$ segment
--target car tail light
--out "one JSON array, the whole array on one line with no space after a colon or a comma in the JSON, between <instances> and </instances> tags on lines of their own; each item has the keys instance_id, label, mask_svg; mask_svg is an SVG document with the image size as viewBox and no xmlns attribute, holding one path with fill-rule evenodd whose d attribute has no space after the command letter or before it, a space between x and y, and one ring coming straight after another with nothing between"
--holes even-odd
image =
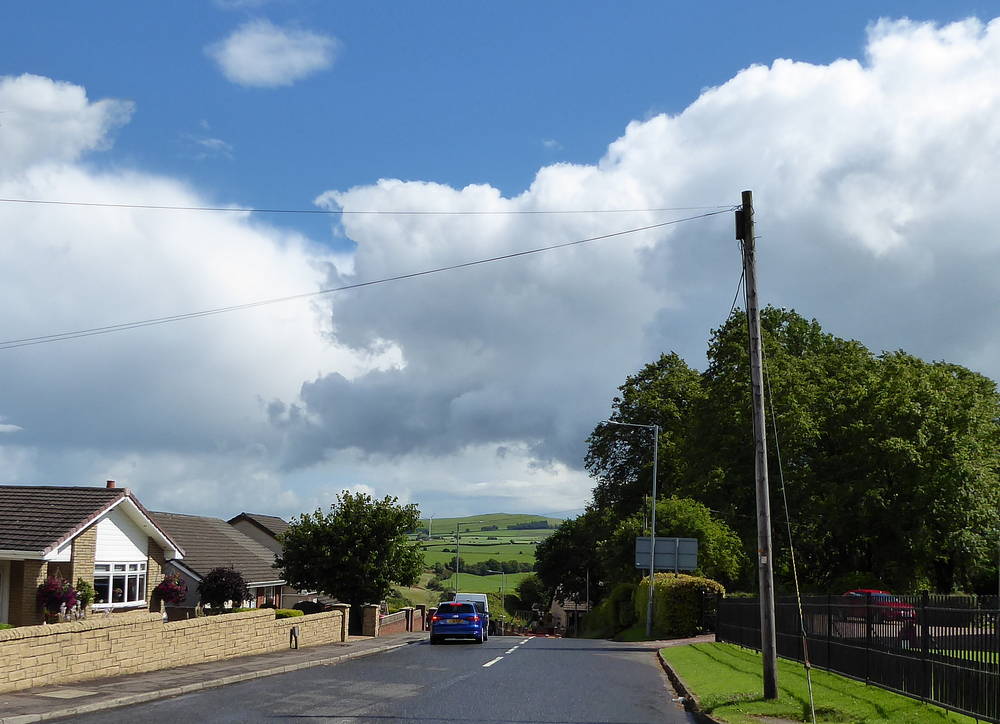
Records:
<instances>
[{"instance_id":1,"label":"car tail light","mask_svg":"<svg viewBox=\"0 0 1000 724\"><path fill-rule=\"evenodd\" d=\"M437 615L433 615L431 618L432 623L433 622L438 621L442 618L441 617Z\"/></svg>"},{"instance_id":2,"label":"car tail light","mask_svg":"<svg viewBox=\"0 0 1000 724\"><path fill-rule=\"evenodd\" d=\"M478 615L474 615L468 620L471 620L473 622L478 622L480 621L480 617Z\"/></svg>"}]
</instances>

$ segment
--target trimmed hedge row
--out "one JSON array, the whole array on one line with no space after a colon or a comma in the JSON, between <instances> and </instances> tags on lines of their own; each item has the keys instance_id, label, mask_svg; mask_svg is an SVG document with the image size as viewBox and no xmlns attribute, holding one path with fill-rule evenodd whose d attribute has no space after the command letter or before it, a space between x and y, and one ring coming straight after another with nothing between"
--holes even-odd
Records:
<instances>
[{"instance_id":1,"label":"trimmed hedge row","mask_svg":"<svg viewBox=\"0 0 1000 724\"><path fill-rule=\"evenodd\" d=\"M719 583L711 579L683 574L659 573L654 576L654 599L653 632L655 636L674 638L693 636L705 632L705 620L713 620L718 597L725 594L725 588ZM636 587L634 598L634 613L637 620L644 620L649 595L649 579L647 575Z\"/></svg>"}]
</instances>

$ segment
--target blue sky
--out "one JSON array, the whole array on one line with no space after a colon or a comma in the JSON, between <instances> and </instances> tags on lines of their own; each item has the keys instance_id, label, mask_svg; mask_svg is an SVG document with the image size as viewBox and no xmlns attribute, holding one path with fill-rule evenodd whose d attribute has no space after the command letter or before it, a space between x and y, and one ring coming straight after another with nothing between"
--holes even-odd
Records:
<instances>
[{"instance_id":1,"label":"blue sky","mask_svg":"<svg viewBox=\"0 0 1000 724\"><path fill-rule=\"evenodd\" d=\"M999 255L992 209L999 178L1000 2L686 3L334 3L315 0L220 0L213 2L18 3L7 8L0 32L0 197L194 206L492 211L649 208L736 203L743 188L756 192L763 301L795 308L841 336L860 339L876 351L900 348L1000 377L1000 346L995 339ZM106 336L0 351L0 481L94 483L117 477L153 508L228 516L244 510L288 516L327 503L344 487L400 496L434 515L570 511L586 504L591 484L582 468L583 443L626 375L671 349L700 368L709 332L728 312L739 274L729 214L593 245L321 299ZM678 218L679 213L459 217L277 216L0 205L0 270L7 339L181 313L403 274Z\"/></svg>"},{"instance_id":2,"label":"blue sky","mask_svg":"<svg viewBox=\"0 0 1000 724\"><path fill-rule=\"evenodd\" d=\"M1 35L4 73L34 73L83 85L91 97L129 99L137 104L133 120L117 134L113 152L91 163L142 167L188 180L221 203L301 208L326 188L344 189L386 178L436 181L458 187L487 182L511 196L525 190L539 167L556 161L593 163L629 121L662 112L678 113L705 88L723 83L738 69L784 57L818 64L862 55L866 24L882 16L946 22L1000 7L999 3L881 2L804 3L520 2L494 4L458 2L377 4L288 1L238 3L185 2L151 5L124 1L104 3L100 13L87 3L16 3L9 8ZM285 88L248 88L226 81L204 49L249 19L262 19L335 37L340 47L333 65ZM194 139L220 139L232 150L211 154ZM324 227L300 218L291 221L320 236Z\"/></svg>"}]
</instances>

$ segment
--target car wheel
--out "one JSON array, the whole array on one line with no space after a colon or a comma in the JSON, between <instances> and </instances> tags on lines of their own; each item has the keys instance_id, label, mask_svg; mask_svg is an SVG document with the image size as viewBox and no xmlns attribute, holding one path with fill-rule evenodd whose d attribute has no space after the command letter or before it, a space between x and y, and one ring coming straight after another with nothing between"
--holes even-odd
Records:
<instances>
[{"instance_id":1,"label":"car wheel","mask_svg":"<svg viewBox=\"0 0 1000 724\"><path fill-rule=\"evenodd\" d=\"M434 636L430 636L430 644L432 645L436 645L440 643L441 643L440 639Z\"/></svg>"},{"instance_id":2,"label":"car wheel","mask_svg":"<svg viewBox=\"0 0 1000 724\"><path fill-rule=\"evenodd\" d=\"M485 640L485 633L481 632L475 639L476 644L483 644Z\"/></svg>"}]
</instances>

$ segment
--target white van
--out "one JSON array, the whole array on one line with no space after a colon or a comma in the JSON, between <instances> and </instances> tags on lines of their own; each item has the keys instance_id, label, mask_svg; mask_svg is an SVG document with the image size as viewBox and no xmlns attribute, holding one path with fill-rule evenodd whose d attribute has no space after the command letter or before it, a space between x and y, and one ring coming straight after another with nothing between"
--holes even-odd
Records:
<instances>
[{"instance_id":1,"label":"white van","mask_svg":"<svg viewBox=\"0 0 1000 724\"><path fill-rule=\"evenodd\" d=\"M457 602L473 603L480 612L488 616L489 614L489 603L487 594L483 593L455 593L453 600Z\"/></svg>"}]
</instances>

